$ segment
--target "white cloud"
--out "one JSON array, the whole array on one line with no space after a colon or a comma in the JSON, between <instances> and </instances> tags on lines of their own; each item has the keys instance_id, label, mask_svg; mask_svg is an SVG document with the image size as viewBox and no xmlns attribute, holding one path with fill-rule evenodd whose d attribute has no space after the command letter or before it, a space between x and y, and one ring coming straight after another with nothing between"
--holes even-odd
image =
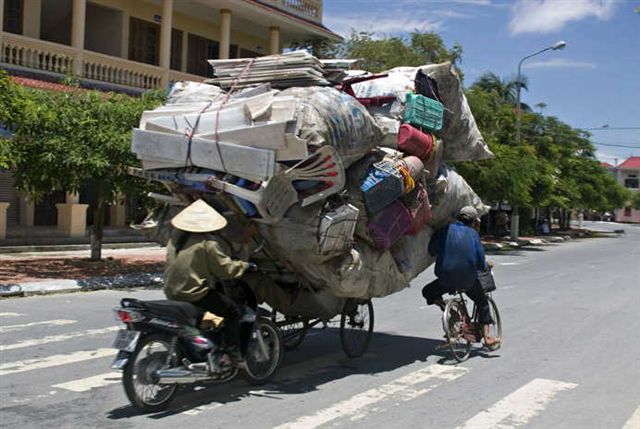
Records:
<instances>
[{"instance_id":1,"label":"white cloud","mask_svg":"<svg viewBox=\"0 0 640 429\"><path fill-rule=\"evenodd\" d=\"M393 11L390 13L384 14L376 12L362 13L353 18L349 18L342 16L325 15L323 19L323 24L338 34L345 36L349 36L352 30L361 31L369 31L378 34L394 34L410 32L414 30L427 31L438 31L442 29L442 21L433 21L400 11Z\"/></svg>"},{"instance_id":2,"label":"white cloud","mask_svg":"<svg viewBox=\"0 0 640 429\"><path fill-rule=\"evenodd\" d=\"M534 61L524 64L523 69L550 68L568 68L591 69L596 69L596 63L583 62L571 60L560 58L555 58L546 60Z\"/></svg>"},{"instance_id":3,"label":"white cloud","mask_svg":"<svg viewBox=\"0 0 640 429\"><path fill-rule=\"evenodd\" d=\"M445 18L458 19L468 19L473 18L478 16L477 14L473 15L465 13L452 10L435 10L430 14L437 16Z\"/></svg>"},{"instance_id":4,"label":"white cloud","mask_svg":"<svg viewBox=\"0 0 640 429\"><path fill-rule=\"evenodd\" d=\"M569 23L591 17L595 17L601 20L607 20L612 16L616 5L616 0L519 0L513 7L513 15L510 24L511 33L515 35L523 33L551 33L559 30Z\"/></svg>"}]
</instances>

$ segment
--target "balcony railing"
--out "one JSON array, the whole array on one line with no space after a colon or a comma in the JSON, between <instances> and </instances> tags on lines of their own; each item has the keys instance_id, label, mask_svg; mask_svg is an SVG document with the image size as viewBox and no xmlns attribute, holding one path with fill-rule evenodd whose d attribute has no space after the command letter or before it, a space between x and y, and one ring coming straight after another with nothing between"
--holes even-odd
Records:
<instances>
[{"instance_id":1,"label":"balcony railing","mask_svg":"<svg viewBox=\"0 0 640 429\"><path fill-rule=\"evenodd\" d=\"M322 23L323 5L323 0L262 0L262 1L292 14L318 23Z\"/></svg>"},{"instance_id":2,"label":"balcony railing","mask_svg":"<svg viewBox=\"0 0 640 429\"><path fill-rule=\"evenodd\" d=\"M203 81L203 77L128 60L91 51L75 49L69 46L40 40L9 33L2 33L0 44L0 63L64 75L73 73L75 64L82 64L80 77L101 82L140 89L151 89L163 86L171 80L188 80Z\"/></svg>"}]
</instances>

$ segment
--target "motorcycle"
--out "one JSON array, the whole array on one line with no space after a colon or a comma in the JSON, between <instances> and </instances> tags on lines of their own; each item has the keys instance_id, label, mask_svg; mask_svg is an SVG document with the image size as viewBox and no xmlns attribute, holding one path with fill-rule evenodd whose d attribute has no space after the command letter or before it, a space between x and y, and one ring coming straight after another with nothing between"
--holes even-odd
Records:
<instances>
[{"instance_id":1,"label":"motorcycle","mask_svg":"<svg viewBox=\"0 0 640 429\"><path fill-rule=\"evenodd\" d=\"M191 303L165 300L145 301L125 297L114 311L117 319L125 324L126 328L119 331L113 346L119 351L111 367L123 371L122 381L125 392L132 405L143 412L155 412L164 410L175 396L180 385L198 383L221 383L229 381L242 372L251 384L264 384L275 374L281 362L284 352L280 331L270 319L271 312L259 308L244 315L241 323L251 323L250 334L244 363L241 368L229 360L223 334L224 326L201 330L198 325L203 312Z\"/></svg>"}]
</instances>

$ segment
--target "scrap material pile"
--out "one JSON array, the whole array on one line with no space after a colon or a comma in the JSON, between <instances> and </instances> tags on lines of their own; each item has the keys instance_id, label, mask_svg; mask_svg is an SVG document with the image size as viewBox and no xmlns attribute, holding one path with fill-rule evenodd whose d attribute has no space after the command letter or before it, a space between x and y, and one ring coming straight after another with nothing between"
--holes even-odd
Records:
<instances>
[{"instance_id":1,"label":"scrap material pile","mask_svg":"<svg viewBox=\"0 0 640 429\"><path fill-rule=\"evenodd\" d=\"M402 289L433 262L426 249L434 229L451 221L462 206L473 205L483 214L487 208L460 175L446 165L443 161L488 159L492 157L477 128L457 75L449 63L419 67L400 67L383 74L347 78L333 87L322 77L323 64L307 53L295 52L252 60L209 61L214 69L213 84L177 83L167 105L144 113L133 135L132 148L142 163L142 169L132 169L132 174L165 183L173 195L157 198L179 205L202 197L244 225L252 224L268 247L270 259L295 277L305 289L329 292L332 296L360 298L382 297ZM335 76L336 61L330 71ZM236 205L235 216L229 209Z\"/></svg>"}]
</instances>

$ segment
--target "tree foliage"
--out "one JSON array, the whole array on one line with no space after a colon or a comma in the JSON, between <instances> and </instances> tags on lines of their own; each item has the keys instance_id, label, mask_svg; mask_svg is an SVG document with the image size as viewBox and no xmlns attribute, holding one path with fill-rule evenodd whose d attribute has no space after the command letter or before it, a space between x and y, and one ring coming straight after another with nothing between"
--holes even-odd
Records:
<instances>
[{"instance_id":1,"label":"tree foliage","mask_svg":"<svg viewBox=\"0 0 640 429\"><path fill-rule=\"evenodd\" d=\"M293 44L291 48L306 49L320 58L337 57L360 59L358 67L373 72L378 72L399 66L417 66L430 63L438 63L448 61L455 63L461 60L462 52L462 47L456 44L448 49L441 37L437 33L429 32L423 32L415 30L409 34L408 38L393 36L376 37L374 33L353 31L347 39L338 43L313 39Z\"/></svg>"},{"instance_id":2,"label":"tree foliage","mask_svg":"<svg viewBox=\"0 0 640 429\"><path fill-rule=\"evenodd\" d=\"M531 112L522 112L521 145L515 146L515 101L509 89L509 83L492 74L485 74L465 92L479 127L490 148L497 155L494 160L471 163L458 163L457 167L478 193L488 202L509 201L512 205L567 210L573 209L607 211L623 206L627 198L626 190L618 184L609 172L601 168L595 156L595 148L589 140L589 134L564 123L557 118Z\"/></svg>"},{"instance_id":3,"label":"tree foliage","mask_svg":"<svg viewBox=\"0 0 640 429\"><path fill-rule=\"evenodd\" d=\"M94 208L94 228L98 223L99 230L94 229L94 236L101 240L104 204L114 202L119 193L129 194L138 191L143 184L127 175L126 166L137 164L137 160L130 150L131 129L137 125L142 111L152 108L162 101L162 95L156 91L139 97L85 90L76 88L66 92L59 92L27 89L13 82L3 73L0 77L0 122L13 133L13 137L0 142L0 165L13 170L16 181L16 186L36 200L51 191L78 192L88 180L95 185L97 202Z\"/></svg>"}]
</instances>

